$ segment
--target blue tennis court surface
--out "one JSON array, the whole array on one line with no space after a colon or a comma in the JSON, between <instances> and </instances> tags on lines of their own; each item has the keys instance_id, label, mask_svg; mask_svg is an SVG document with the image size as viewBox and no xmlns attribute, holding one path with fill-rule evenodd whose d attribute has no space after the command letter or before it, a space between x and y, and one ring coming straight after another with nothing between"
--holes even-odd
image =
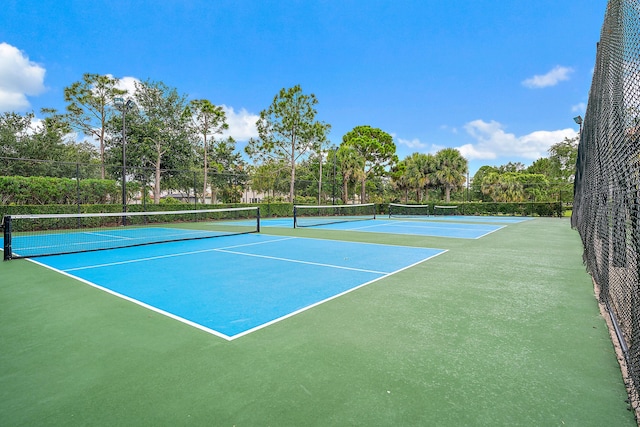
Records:
<instances>
[{"instance_id":1,"label":"blue tennis court surface","mask_svg":"<svg viewBox=\"0 0 640 427\"><path fill-rule=\"evenodd\" d=\"M504 227L504 224L500 225L468 223L460 223L422 220L401 220L393 219L389 220L379 219L369 219L371 220L352 221L328 224L317 226L317 228L350 231L384 233L440 237L460 238L469 239L478 239L496 231Z\"/></svg>"},{"instance_id":2,"label":"blue tennis court surface","mask_svg":"<svg viewBox=\"0 0 640 427\"><path fill-rule=\"evenodd\" d=\"M434 257L446 251L438 249L384 245L255 234L247 234L211 239L188 241L39 258L37 262L104 290L229 340L241 336Z\"/></svg>"}]
</instances>

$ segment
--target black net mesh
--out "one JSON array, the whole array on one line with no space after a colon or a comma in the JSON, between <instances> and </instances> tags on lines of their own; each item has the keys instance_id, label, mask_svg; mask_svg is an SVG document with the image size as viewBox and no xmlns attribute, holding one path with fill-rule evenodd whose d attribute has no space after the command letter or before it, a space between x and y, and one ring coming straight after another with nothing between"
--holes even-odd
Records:
<instances>
[{"instance_id":1,"label":"black net mesh","mask_svg":"<svg viewBox=\"0 0 640 427\"><path fill-rule=\"evenodd\" d=\"M368 204L342 205L323 205L319 206L299 205L294 205L294 227L310 227L361 220L375 219L376 205L372 203Z\"/></svg>"},{"instance_id":2,"label":"black net mesh","mask_svg":"<svg viewBox=\"0 0 640 427\"><path fill-rule=\"evenodd\" d=\"M259 208L254 207L173 211L75 214L50 214L5 216L3 220L4 236L4 260L22 258L92 251L145 245L159 243L209 238L240 234L259 232Z\"/></svg>"},{"instance_id":3,"label":"black net mesh","mask_svg":"<svg viewBox=\"0 0 640 427\"><path fill-rule=\"evenodd\" d=\"M608 308L626 363L627 384L636 410L640 383L640 300L639 285L640 243L640 0L609 0L597 52L596 63L579 145L575 179L572 225L579 231L584 245L584 260L598 287L600 301Z\"/></svg>"}]
</instances>

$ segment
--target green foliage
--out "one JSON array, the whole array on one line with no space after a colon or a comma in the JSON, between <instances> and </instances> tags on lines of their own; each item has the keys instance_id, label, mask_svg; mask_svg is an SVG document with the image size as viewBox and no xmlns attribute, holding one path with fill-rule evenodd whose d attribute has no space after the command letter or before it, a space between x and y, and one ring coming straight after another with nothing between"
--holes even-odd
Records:
<instances>
[{"instance_id":1,"label":"green foliage","mask_svg":"<svg viewBox=\"0 0 640 427\"><path fill-rule=\"evenodd\" d=\"M351 186L357 182L361 182L366 179L365 166L366 161L364 157L357 148L349 144L342 144L337 151L336 156L342 180L342 199L346 201L351 200L349 188Z\"/></svg>"},{"instance_id":2,"label":"green foliage","mask_svg":"<svg viewBox=\"0 0 640 427\"><path fill-rule=\"evenodd\" d=\"M573 138L566 138L562 141L551 146L549 150L549 157L551 165L551 177L566 182L572 182L576 166L578 146L578 137Z\"/></svg>"},{"instance_id":3,"label":"green foliage","mask_svg":"<svg viewBox=\"0 0 640 427\"><path fill-rule=\"evenodd\" d=\"M31 125L34 118L33 112L23 116L17 113L6 113L0 114L0 157L7 157L0 162L0 174L8 176L13 175L29 176L34 175L63 177L75 176L76 163L90 164L96 157L96 149L90 144L85 142L81 143L74 141L69 135L70 129L63 116L51 109L43 109L44 118L36 125ZM19 161L15 159L34 159L30 161Z\"/></svg>"},{"instance_id":4,"label":"green foliage","mask_svg":"<svg viewBox=\"0 0 640 427\"><path fill-rule=\"evenodd\" d=\"M250 139L245 149L246 153L253 159L262 163L275 162L283 162L289 165L290 173L289 200L294 201L296 164L301 159L312 153L320 151L330 129L330 125L315 120L317 113L315 106L318 102L314 94L307 95L303 93L300 84L288 89L281 89L268 109L262 111L256 124L260 139Z\"/></svg>"},{"instance_id":5,"label":"green foliage","mask_svg":"<svg viewBox=\"0 0 640 427\"><path fill-rule=\"evenodd\" d=\"M462 187L466 180L466 176L468 165L467 161L460 153L457 149L451 148L446 148L437 152L435 156L435 168L434 175L437 182L444 190L446 203L450 201L450 193Z\"/></svg>"},{"instance_id":6,"label":"green foliage","mask_svg":"<svg viewBox=\"0 0 640 427\"><path fill-rule=\"evenodd\" d=\"M153 191L155 203L159 202L161 190L161 181L159 175L162 170L163 178L183 179L187 176L182 172L191 168L195 163L196 159L194 147L195 137L190 126L192 117L185 113L187 106L186 96L161 82L148 81L136 83L135 102L139 108L123 109L122 114L113 118L108 124L108 128L115 137L109 141L109 164L121 164L123 143L121 136L123 127L122 118L126 120L125 128L126 138L127 165L142 167L150 167L153 172ZM172 186L186 185L173 181Z\"/></svg>"},{"instance_id":7,"label":"green foliage","mask_svg":"<svg viewBox=\"0 0 640 427\"><path fill-rule=\"evenodd\" d=\"M409 191L415 192L415 203L422 203L429 200L429 189L434 187L436 180L435 171L436 173L436 159L432 154L414 153L405 159L392 171L392 180L394 187L405 192L405 203L408 202L408 195Z\"/></svg>"},{"instance_id":8,"label":"green foliage","mask_svg":"<svg viewBox=\"0 0 640 427\"><path fill-rule=\"evenodd\" d=\"M2 204L29 204L38 205L92 203L107 203L116 199L121 190L115 181L91 179L76 181L75 179L42 177L0 176L0 190Z\"/></svg>"},{"instance_id":9,"label":"green foliage","mask_svg":"<svg viewBox=\"0 0 640 427\"><path fill-rule=\"evenodd\" d=\"M81 81L75 82L64 89L64 100L68 102L67 109L68 113L67 118L71 126L88 136L93 136L98 140L100 165L104 165L105 159L105 128L109 116L114 111L109 107L113 104L114 98L125 94L126 90L117 88L118 80L109 76L90 73L85 73ZM104 180L105 174L104 167L101 167L101 176Z\"/></svg>"},{"instance_id":10,"label":"green foliage","mask_svg":"<svg viewBox=\"0 0 640 427\"><path fill-rule=\"evenodd\" d=\"M563 214L563 207L561 202L515 202L511 203L477 202L466 203L458 204L459 211L465 215L503 215L561 217Z\"/></svg>"},{"instance_id":11,"label":"green foliage","mask_svg":"<svg viewBox=\"0 0 640 427\"><path fill-rule=\"evenodd\" d=\"M192 117L192 125L195 132L198 136L199 153L202 159L203 167L203 184L202 201L204 202L207 196L209 184L208 182L209 152L210 148L216 149L214 135L219 134L228 128L225 113L222 107L213 105L209 100L203 99L191 101L185 111L185 115ZM229 137L230 142L234 141Z\"/></svg>"},{"instance_id":12,"label":"green foliage","mask_svg":"<svg viewBox=\"0 0 640 427\"><path fill-rule=\"evenodd\" d=\"M398 160L396 154L396 147L393 141L393 137L380 129L369 126L357 126L343 136L343 141L341 145L341 151L345 147L341 156L348 162L341 162L341 166L349 169L349 174L355 178L359 178L361 185L360 201L364 203L366 200L366 190L365 183L367 179L382 176L387 174L389 168ZM362 169L356 170L357 167Z\"/></svg>"},{"instance_id":13,"label":"green foliage","mask_svg":"<svg viewBox=\"0 0 640 427\"><path fill-rule=\"evenodd\" d=\"M172 197L168 196L169 197L164 197L160 199L159 204L160 205L181 205L184 203Z\"/></svg>"}]
</instances>

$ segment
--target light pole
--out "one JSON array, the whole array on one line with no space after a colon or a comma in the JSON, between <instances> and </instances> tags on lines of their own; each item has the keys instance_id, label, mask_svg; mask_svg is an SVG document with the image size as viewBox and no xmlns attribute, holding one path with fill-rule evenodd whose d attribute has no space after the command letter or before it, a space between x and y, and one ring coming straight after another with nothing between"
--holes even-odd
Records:
<instances>
[{"instance_id":1,"label":"light pole","mask_svg":"<svg viewBox=\"0 0 640 427\"><path fill-rule=\"evenodd\" d=\"M335 205L336 193L336 187L335 189L336 181L336 164L337 148L335 145L333 148L333 167L332 198L332 204Z\"/></svg>"},{"instance_id":2,"label":"light pole","mask_svg":"<svg viewBox=\"0 0 640 427\"><path fill-rule=\"evenodd\" d=\"M126 112L136 104L130 99L125 102L122 97L117 97L113 99L116 106L121 112L122 116L122 145L123 143L122 152L122 197L123 213L126 213L127 209L126 184ZM122 221L122 225L126 226L126 216L123 214Z\"/></svg>"},{"instance_id":3,"label":"light pole","mask_svg":"<svg viewBox=\"0 0 640 427\"><path fill-rule=\"evenodd\" d=\"M582 130L582 126L583 120L581 116L579 115L575 117L572 119L576 122L575 123L579 124L579 135L581 138Z\"/></svg>"},{"instance_id":4,"label":"light pole","mask_svg":"<svg viewBox=\"0 0 640 427\"><path fill-rule=\"evenodd\" d=\"M319 174L318 195L318 205L322 205L321 204L322 180L322 174L324 155L325 153L321 150L320 149L319 156Z\"/></svg>"}]
</instances>

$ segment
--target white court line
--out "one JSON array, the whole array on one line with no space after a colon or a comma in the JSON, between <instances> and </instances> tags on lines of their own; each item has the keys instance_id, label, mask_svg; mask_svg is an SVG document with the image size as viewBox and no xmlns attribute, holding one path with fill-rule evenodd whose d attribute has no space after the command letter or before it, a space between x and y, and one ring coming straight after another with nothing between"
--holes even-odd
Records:
<instances>
[{"instance_id":1,"label":"white court line","mask_svg":"<svg viewBox=\"0 0 640 427\"><path fill-rule=\"evenodd\" d=\"M488 230L493 231L494 226L483 224L468 224L473 227L465 227L466 224L459 224L459 227L443 226L438 227L434 225L426 225L422 224L418 225L414 222L409 222L404 221L394 224L386 224L393 226L391 227L401 226L409 228L425 229L450 230L474 231L483 230ZM505 226L499 227L501 228Z\"/></svg>"},{"instance_id":2,"label":"white court line","mask_svg":"<svg viewBox=\"0 0 640 427\"><path fill-rule=\"evenodd\" d=\"M284 320L294 316L315 307L332 300L347 294L370 284L388 277L429 260L448 251L449 250L443 250L438 253L407 266L393 272L388 273L380 277L374 279L330 297L312 304L280 317L237 334L230 337L229 341L236 339Z\"/></svg>"},{"instance_id":3,"label":"white court line","mask_svg":"<svg viewBox=\"0 0 640 427\"><path fill-rule=\"evenodd\" d=\"M479 236L472 237L441 235L422 234L404 233L400 234L407 234L417 236L424 236L433 237L444 238L467 239L476 240L486 236L495 232L507 226L508 225L503 225L493 230L491 230ZM436 230L450 230L473 231L479 231L478 229L468 228L444 227L439 227L419 226L411 225L406 228L414 228L422 230L427 230L431 229ZM386 222L388 223L378 224L360 227L355 227L344 230L347 231L358 231L363 229L372 228L382 227L387 225L396 226L391 224L391 222ZM404 221L398 221L398 223L402 223ZM390 234L395 234L392 232L387 232Z\"/></svg>"},{"instance_id":4,"label":"white court line","mask_svg":"<svg viewBox=\"0 0 640 427\"><path fill-rule=\"evenodd\" d=\"M106 292L110 294L128 301L173 319L189 325L201 330L229 341L231 341L232 337L197 323L181 317L143 302L94 283L85 279L70 274L63 270L60 270L46 264L41 263L33 259L27 259L31 262L54 271L98 289Z\"/></svg>"},{"instance_id":5,"label":"white court line","mask_svg":"<svg viewBox=\"0 0 640 427\"><path fill-rule=\"evenodd\" d=\"M152 257L140 258L130 260L94 265L66 269L63 271L75 271L88 269L99 268L132 263L142 262L160 259L196 254L217 251L224 248L211 248L196 251L192 251L172 254L161 255ZM285 238L260 242L238 245L229 246L229 248L241 247L242 246L249 246L274 242L292 239L290 236L289 238Z\"/></svg>"},{"instance_id":6,"label":"white court line","mask_svg":"<svg viewBox=\"0 0 640 427\"><path fill-rule=\"evenodd\" d=\"M349 228L348 231L355 230L388 226L393 227L397 227L402 226L402 227L419 229L424 230L432 229L441 230L452 230L473 231L480 230L484 227L485 229L490 226L478 224L477 223L478 227L445 227L439 226L422 225L425 223L419 223L407 221L392 221L380 224L375 224L366 226ZM497 231L496 229L491 231ZM499 228L503 228L503 226Z\"/></svg>"},{"instance_id":7,"label":"white court line","mask_svg":"<svg viewBox=\"0 0 640 427\"><path fill-rule=\"evenodd\" d=\"M112 238L122 239L127 240L131 240L132 238L130 237L114 235L105 233L97 232L82 232L79 234L83 234L100 236Z\"/></svg>"},{"instance_id":8,"label":"white court line","mask_svg":"<svg viewBox=\"0 0 640 427\"><path fill-rule=\"evenodd\" d=\"M475 238L475 239L479 239L495 232L501 229L506 227L506 225L504 225L492 231L490 231L482 235Z\"/></svg>"},{"instance_id":9,"label":"white court line","mask_svg":"<svg viewBox=\"0 0 640 427\"><path fill-rule=\"evenodd\" d=\"M232 336L230 336L156 307L112 290L66 272L78 269L63 270L41 263L33 259L27 259L28 261L62 274L73 279L75 279L88 285L163 315L221 338L227 341L231 341L284 320L327 302L347 294L368 285L403 271L449 251L445 250L435 249L441 251L435 254L392 272L384 274L377 278L307 306ZM297 237L289 237L285 238L248 244L235 245L236 247L270 243L293 239L297 239ZM221 248L199 251L150 258L148 259L164 258L174 256L186 255L193 253L221 250ZM138 262L138 260L114 263L105 265L115 265L130 262Z\"/></svg>"},{"instance_id":10,"label":"white court line","mask_svg":"<svg viewBox=\"0 0 640 427\"><path fill-rule=\"evenodd\" d=\"M219 252L223 252L228 253L239 255L268 259L296 263L326 267L340 269L362 272L372 273L379 274L390 274L387 272L379 271L363 269L342 266L330 264L320 263L277 257L262 255L231 251L224 249L218 249Z\"/></svg>"}]
</instances>

